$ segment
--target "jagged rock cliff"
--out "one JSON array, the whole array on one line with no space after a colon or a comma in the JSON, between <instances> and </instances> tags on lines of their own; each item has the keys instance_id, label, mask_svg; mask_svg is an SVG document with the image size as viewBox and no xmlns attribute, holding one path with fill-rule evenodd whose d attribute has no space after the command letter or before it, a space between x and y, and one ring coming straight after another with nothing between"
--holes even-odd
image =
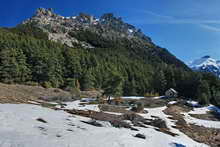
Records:
<instances>
[{"instance_id":1,"label":"jagged rock cliff","mask_svg":"<svg viewBox=\"0 0 220 147\"><path fill-rule=\"evenodd\" d=\"M46 32L48 33L48 38L49 40L58 41L71 47L73 47L75 43L76 44L80 44L87 48L93 48L93 46L87 42L79 40L74 36L78 33L76 32L85 31L89 31L95 33L100 36L108 39L115 40L119 38L127 38L131 39L134 38L138 39L147 43L152 43L150 38L144 35L140 30L129 24L123 22L121 18L117 18L112 14L111 13L105 14L99 18L83 13L80 13L78 16L64 17L54 13L53 9L49 8L51 9L38 8L35 15L29 19L23 22L23 24L30 24L30 23L42 29Z\"/></svg>"}]
</instances>

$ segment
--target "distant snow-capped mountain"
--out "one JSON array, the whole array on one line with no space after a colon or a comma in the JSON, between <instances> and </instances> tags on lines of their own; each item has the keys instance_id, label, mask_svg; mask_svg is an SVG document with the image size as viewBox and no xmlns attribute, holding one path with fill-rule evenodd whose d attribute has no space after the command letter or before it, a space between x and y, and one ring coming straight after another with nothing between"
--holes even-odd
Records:
<instances>
[{"instance_id":1,"label":"distant snow-capped mountain","mask_svg":"<svg viewBox=\"0 0 220 147\"><path fill-rule=\"evenodd\" d=\"M206 72L210 72L213 73L219 77L220 77L220 61L218 60L216 60L212 58L209 56L205 56L199 59L195 60L189 64L189 67L193 69L194 70Z\"/></svg>"}]
</instances>

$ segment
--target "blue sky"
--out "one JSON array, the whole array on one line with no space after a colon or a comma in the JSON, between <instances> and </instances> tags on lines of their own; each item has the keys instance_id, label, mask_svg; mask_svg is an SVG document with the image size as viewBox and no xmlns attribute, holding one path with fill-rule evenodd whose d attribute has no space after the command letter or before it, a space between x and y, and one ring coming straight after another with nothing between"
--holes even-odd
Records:
<instances>
[{"instance_id":1,"label":"blue sky","mask_svg":"<svg viewBox=\"0 0 220 147\"><path fill-rule=\"evenodd\" d=\"M82 12L88 13L97 16L97 17L104 13L112 12L117 16L122 17L127 22L132 24L141 29L144 33L152 38L153 42L162 47L166 48L177 57L186 62L199 58L205 55L209 55L216 59L220 59L220 6L220 0L144 0L91 0L19 0L2 0L0 7L0 26L9 27L15 26L15 25L32 16L37 8L42 7L49 8L53 8L55 12L65 16L72 16Z\"/></svg>"}]
</instances>

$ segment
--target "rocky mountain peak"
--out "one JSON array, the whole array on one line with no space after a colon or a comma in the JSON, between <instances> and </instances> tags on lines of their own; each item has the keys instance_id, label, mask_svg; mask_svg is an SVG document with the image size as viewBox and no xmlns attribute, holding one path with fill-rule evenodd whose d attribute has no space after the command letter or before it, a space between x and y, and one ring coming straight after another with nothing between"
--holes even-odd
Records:
<instances>
[{"instance_id":1,"label":"rocky mountain peak","mask_svg":"<svg viewBox=\"0 0 220 147\"><path fill-rule=\"evenodd\" d=\"M79 15L71 18L75 18L78 22L85 23L90 23L91 24L95 22L96 20L97 19L93 16L85 13L80 12L82 13L79 13Z\"/></svg>"},{"instance_id":2,"label":"rocky mountain peak","mask_svg":"<svg viewBox=\"0 0 220 147\"><path fill-rule=\"evenodd\" d=\"M35 17L49 16L50 17L54 15L54 12L52 8L44 9L46 8L38 8L36 11Z\"/></svg>"},{"instance_id":3,"label":"rocky mountain peak","mask_svg":"<svg viewBox=\"0 0 220 147\"><path fill-rule=\"evenodd\" d=\"M117 40L123 38L132 39L130 38L135 38L140 41L147 43L152 43L150 38L148 37L135 27L134 26L124 22L121 17L116 17L111 13L107 13L102 15L99 19L91 15L85 13L81 13L76 16L66 17L59 15L54 12L52 8L47 9L43 8L38 8L34 16L27 20L22 23L25 24L32 24L36 27L41 29L48 34L48 39L55 41L58 41L71 47L74 45L71 44L76 44L84 42L86 41L77 39L76 34L81 33L86 30L94 34L94 35L102 37L108 40ZM83 46L92 47L91 45L83 43Z\"/></svg>"},{"instance_id":4,"label":"rocky mountain peak","mask_svg":"<svg viewBox=\"0 0 220 147\"><path fill-rule=\"evenodd\" d=\"M216 59L211 58L211 56L205 56L203 57L195 60L189 64L190 68L194 69L193 70L205 72L209 72L213 73L219 77L220 77L220 61L214 60Z\"/></svg>"},{"instance_id":5,"label":"rocky mountain peak","mask_svg":"<svg viewBox=\"0 0 220 147\"><path fill-rule=\"evenodd\" d=\"M108 21L119 20L119 19L115 17L113 13L106 13L104 14L99 18L103 21Z\"/></svg>"},{"instance_id":6,"label":"rocky mountain peak","mask_svg":"<svg viewBox=\"0 0 220 147\"><path fill-rule=\"evenodd\" d=\"M210 57L212 56L207 55L202 57L204 59L212 58Z\"/></svg>"}]
</instances>

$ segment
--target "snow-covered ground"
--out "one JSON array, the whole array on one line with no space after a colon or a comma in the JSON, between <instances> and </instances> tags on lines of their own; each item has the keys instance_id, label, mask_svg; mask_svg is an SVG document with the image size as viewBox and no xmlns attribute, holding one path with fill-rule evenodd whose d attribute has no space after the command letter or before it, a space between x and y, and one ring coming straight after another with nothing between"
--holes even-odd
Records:
<instances>
[{"instance_id":1,"label":"snow-covered ground","mask_svg":"<svg viewBox=\"0 0 220 147\"><path fill-rule=\"evenodd\" d=\"M166 115L163 111L168 107L161 107L159 108L154 108L148 109L144 108L150 113L144 114L142 114L143 117L151 119L153 115L154 116L155 116L160 118L164 120L165 120L166 123L171 132L176 133L174 134L178 134L178 136L172 138L175 138L175 142L177 142L186 146L186 147L191 146L196 147L194 146L198 147L196 146L200 146L202 147L207 145L201 144L200 144L194 141L183 133L179 131L179 130L172 127L173 126L175 126L175 122L177 122L168 118L169 116L170 115Z\"/></svg>"},{"instance_id":2,"label":"snow-covered ground","mask_svg":"<svg viewBox=\"0 0 220 147\"><path fill-rule=\"evenodd\" d=\"M142 99L146 97L138 96L124 96L120 98L127 99Z\"/></svg>"},{"instance_id":3,"label":"snow-covered ground","mask_svg":"<svg viewBox=\"0 0 220 147\"><path fill-rule=\"evenodd\" d=\"M172 105L177 103L177 101L172 101L168 102L168 104Z\"/></svg>"},{"instance_id":4,"label":"snow-covered ground","mask_svg":"<svg viewBox=\"0 0 220 147\"><path fill-rule=\"evenodd\" d=\"M154 97L154 99L162 99L167 97L164 96L156 96L158 97Z\"/></svg>"},{"instance_id":5,"label":"snow-covered ground","mask_svg":"<svg viewBox=\"0 0 220 147\"><path fill-rule=\"evenodd\" d=\"M219 112L219 116L220 114L220 109L214 106L207 106L209 107L194 108L194 110L187 113L182 113L184 114L184 118L187 122L188 123L195 124L199 126L203 126L209 128L220 128L220 122L218 121L203 120L195 118L189 115L190 114L205 114L209 111L211 110L215 110L215 111Z\"/></svg>"},{"instance_id":6,"label":"snow-covered ground","mask_svg":"<svg viewBox=\"0 0 220 147\"><path fill-rule=\"evenodd\" d=\"M187 101L188 105L192 106L193 107L199 107L200 106L198 102L196 101L195 101L189 100L191 101Z\"/></svg>"},{"instance_id":7,"label":"snow-covered ground","mask_svg":"<svg viewBox=\"0 0 220 147\"><path fill-rule=\"evenodd\" d=\"M83 105L83 104L80 100L76 100L78 101L68 102L64 103L67 105L63 107L65 108L63 109L71 109L69 110L73 109L82 110L87 110L100 111L98 107L98 105L91 105L93 104L89 105L85 105L87 104ZM58 108L61 108L61 106L59 105L55 106Z\"/></svg>"},{"instance_id":8,"label":"snow-covered ground","mask_svg":"<svg viewBox=\"0 0 220 147\"><path fill-rule=\"evenodd\" d=\"M112 127L109 125L105 125L105 127L97 127L86 124L80 121L82 120L86 121L90 119L87 118L76 116L71 115L63 111L56 111L48 108L44 108L40 106L27 104L0 104L0 147L71 147L148 147L164 147L175 146L175 143L184 145L188 147L196 147L207 146L194 141L177 130L172 128L172 132L179 134L179 136L175 137L157 131L152 128L137 128L141 131L138 132L127 129L120 129ZM150 113L142 115L145 117L150 119L151 115L157 116L164 119L167 123L170 128L175 123L169 120L166 115L162 112L166 107L161 108L147 109ZM146 134L146 139L139 139L132 136L138 133ZM78 103L80 102L76 102L66 107L77 108L78 110ZM47 123L43 123L35 119L41 118L48 122ZM85 106L89 109L96 110L96 107Z\"/></svg>"}]
</instances>

